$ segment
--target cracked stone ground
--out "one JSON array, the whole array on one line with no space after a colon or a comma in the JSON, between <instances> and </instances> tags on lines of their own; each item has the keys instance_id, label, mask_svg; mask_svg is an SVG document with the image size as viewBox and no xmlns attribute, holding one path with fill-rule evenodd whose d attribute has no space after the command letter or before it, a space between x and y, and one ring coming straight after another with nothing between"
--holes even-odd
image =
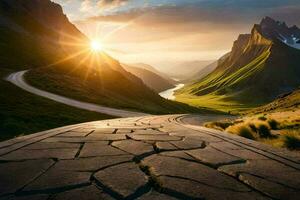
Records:
<instances>
[{"instance_id":1,"label":"cracked stone ground","mask_svg":"<svg viewBox=\"0 0 300 200\"><path fill-rule=\"evenodd\" d=\"M142 200L155 199L231 199L300 199L300 154L282 149L278 149L230 134L183 123L183 119L192 117L187 115L170 115L168 116L152 116L109 120L86 123L64 127L17 138L0 143L0 199L60 200L77 199L83 200L116 199L138 199Z\"/></svg>"}]
</instances>

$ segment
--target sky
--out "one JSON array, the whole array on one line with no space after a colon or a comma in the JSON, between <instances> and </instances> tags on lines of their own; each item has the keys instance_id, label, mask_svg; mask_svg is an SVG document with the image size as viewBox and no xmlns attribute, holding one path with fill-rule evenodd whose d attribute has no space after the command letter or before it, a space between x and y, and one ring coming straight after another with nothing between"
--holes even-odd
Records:
<instances>
[{"instance_id":1,"label":"sky","mask_svg":"<svg viewBox=\"0 0 300 200\"><path fill-rule=\"evenodd\" d=\"M300 0L51 0L60 4L71 22L75 24L82 32L92 39L100 40L104 47L105 51L122 62L129 63L145 63L153 65L157 67L165 67L170 65L192 61L203 60L215 60L230 51L233 42L241 33L250 33L251 29L255 23L259 23L264 16L270 16L277 20L284 21L289 25L300 25Z\"/></svg>"}]
</instances>

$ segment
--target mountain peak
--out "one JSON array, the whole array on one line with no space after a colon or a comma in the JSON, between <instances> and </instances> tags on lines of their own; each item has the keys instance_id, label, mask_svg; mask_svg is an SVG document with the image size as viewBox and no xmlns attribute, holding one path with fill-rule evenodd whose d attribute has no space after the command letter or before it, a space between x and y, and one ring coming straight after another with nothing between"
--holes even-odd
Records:
<instances>
[{"instance_id":1,"label":"mountain peak","mask_svg":"<svg viewBox=\"0 0 300 200\"><path fill-rule=\"evenodd\" d=\"M259 25L258 29L262 35L268 39L273 41L278 40L282 42L291 47L299 49L300 47L298 43L300 40L300 29L295 25L288 27L286 23L281 21L277 21L273 19L270 17L264 17Z\"/></svg>"},{"instance_id":2,"label":"mountain peak","mask_svg":"<svg viewBox=\"0 0 300 200\"><path fill-rule=\"evenodd\" d=\"M263 18L260 23L260 26L263 28L269 27L270 28L279 27L288 28L288 27L285 22L279 21L277 21L270 17L267 16Z\"/></svg>"}]
</instances>

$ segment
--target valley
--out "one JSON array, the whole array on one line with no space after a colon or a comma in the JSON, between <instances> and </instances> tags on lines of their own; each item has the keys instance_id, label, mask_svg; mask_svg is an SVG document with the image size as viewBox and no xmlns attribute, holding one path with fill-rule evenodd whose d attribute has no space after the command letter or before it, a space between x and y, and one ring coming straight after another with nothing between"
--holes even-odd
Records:
<instances>
[{"instance_id":1,"label":"valley","mask_svg":"<svg viewBox=\"0 0 300 200\"><path fill-rule=\"evenodd\" d=\"M247 1L174 0L152 1L118 0L0 0L0 200L185 200L199 199L204 200L298 200L300 195L300 28L300 1L255 0Z\"/></svg>"}]
</instances>

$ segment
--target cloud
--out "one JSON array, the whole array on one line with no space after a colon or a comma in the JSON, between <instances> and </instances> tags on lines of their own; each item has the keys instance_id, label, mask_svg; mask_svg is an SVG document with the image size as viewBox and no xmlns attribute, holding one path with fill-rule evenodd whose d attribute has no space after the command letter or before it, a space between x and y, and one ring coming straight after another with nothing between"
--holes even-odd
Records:
<instances>
[{"instance_id":1,"label":"cloud","mask_svg":"<svg viewBox=\"0 0 300 200\"><path fill-rule=\"evenodd\" d=\"M143 20L137 20L136 23L140 23L140 25L153 26L177 24L175 25L197 23L197 24L210 23L219 26L235 25L252 24L256 22L266 15L270 15L280 19L287 19L292 21L292 23L299 21L300 17L299 8L300 10L300 3L296 3L293 1L289 1L284 4L280 1L276 0L266 0L267 3L255 0L246 0L242 2L234 0L228 1L224 1L216 0L219 4L204 0L194 4L168 5L154 6L140 7L124 11L118 11L114 12L109 15L101 15L95 16L85 19L85 21L116 22L123 22L130 21L135 18L140 18ZM105 7L112 7L120 5L129 0L101 0L100 2Z\"/></svg>"},{"instance_id":2,"label":"cloud","mask_svg":"<svg viewBox=\"0 0 300 200\"><path fill-rule=\"evenodd\" d=\"M93 6L91 0L83 0L81 3L80 8L80 12L88 12L92 10Z\"/></svg>"},{"instance_id":3,"label":"cloud","mask_svg":"<svg viewBox=\"0 0 300 200\"><path fill-rule=\"evenodd\" d=\"M255 0L245 0L238 4L241 1L233 0L228 1L220 0L210 1L200 0L205 3L189 4L165 5L156 6L150 5L146 7L137 7L128 9L114 10L108 14L102 14L97 16L89 17L74 23L84 32L88 34L94 31L96 35L102 38L109 48L121 50L127 54L112 52L112 55L124 61L132 62L137 61L142 61L147 63L160 64L166 61L195 60L199 60L216 59L231 49L233 41L242 33L249 33L254 24L259 22L265 16L270 16L278 20L284 20L290 25L300 25L300 3L288 3L276 0L266 0L269 4ZM213 4L212 2L221 2L217 5Z\"/></svg>"},{"instance_id":4,"label":"cloud","mask_svg":"<svg viewBox=\"0 0 300 200\"><path fill-rule=\"evenodd\" d=\"M99 0L97 3L98 7L102 10L106 10L113 9L126 4L129 1L127 0Z\"/></svg>"}]
</instances>

